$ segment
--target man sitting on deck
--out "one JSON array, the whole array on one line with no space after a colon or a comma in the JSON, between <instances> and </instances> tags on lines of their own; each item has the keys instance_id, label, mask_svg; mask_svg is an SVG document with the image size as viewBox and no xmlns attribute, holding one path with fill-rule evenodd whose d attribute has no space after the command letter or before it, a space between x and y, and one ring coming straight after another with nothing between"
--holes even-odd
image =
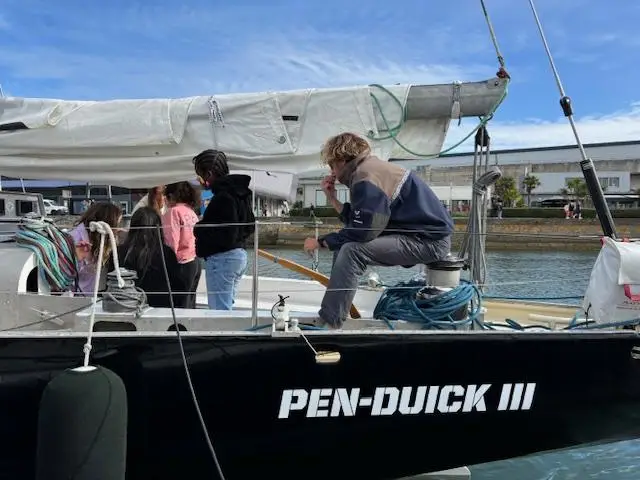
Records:
<instances>
[{"instance_id":1,"label":"man sitting on deck","mask_svg":"<svg viewBox=\"0 0 640 480\"><path fill-rule=\"evenodd\" d=\"M336 329L340 329L346 318L355 295L359 279L364 273L368 265L387 266L411 266L439 261L449 254L453 229L452 218L430 187L413 172L373 156L366 140L352 133L344 133L329 139L322 150L323 161L331 168L331 174L323 180L322 187L330 203L337 210L344 227L339 231L316 238L306 238L303 248L309 253L319 248L327 248L334 252L333 263L329 284L323 298L316 325ZM335 179L349 188L351 202L342 204L336 198Z\"/></svg>"}]
</instances>

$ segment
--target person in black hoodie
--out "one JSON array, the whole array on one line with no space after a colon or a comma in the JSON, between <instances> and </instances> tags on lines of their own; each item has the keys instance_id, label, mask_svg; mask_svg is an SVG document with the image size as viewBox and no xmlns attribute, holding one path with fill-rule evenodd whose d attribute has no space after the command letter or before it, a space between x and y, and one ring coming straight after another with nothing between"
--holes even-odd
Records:
<instances>
[{"instance_id":1,"label":"person in black hoodie","mask_svg":"<svg viewBox=\"0 0 640 480\"><path fill-rule=\"evenodd\" d=\"M217 310L231 310L240 280L247 267L246 241L255 229L255 219L252 207L252 192L249 188L251 177L247 175L230 174L226 156L223 152L209 149L202 152L193 159L194 169L203 188L210 189L213 195L200 221L196 225L194 232L196 243L196 255L204 259L209 308Z\"/></svg>"}]
</instances>

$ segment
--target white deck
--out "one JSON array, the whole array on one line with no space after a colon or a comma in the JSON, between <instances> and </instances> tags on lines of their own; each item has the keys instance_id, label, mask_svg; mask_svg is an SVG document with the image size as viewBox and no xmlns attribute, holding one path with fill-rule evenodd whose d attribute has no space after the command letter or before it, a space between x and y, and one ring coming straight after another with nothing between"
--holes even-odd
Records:
<instances>
[{"instance_id":1,"label":"white deck","mask_svg":"<svg viewBox=\"0 0 640 480\"><path fill-rule=\"evenodd\" d=\"M268 277L258 277L257 319L252 316L252 296L253 278L245 275L241 282L233 311L216 311L207 308L205 275L203 271L197 294L198 309L175 309L175 321L185 327L189 333L196 332L218 335L237 334L241 331L243 335L271 334L272 317L270 311L281 295L286 297L291 316L303 324L316 317L326 287L315 281ZM2 336L21 336L26 333L42 335L60 334L73 335L86 335L92 310L90 298L55 296L48 295L41 282L38 283L40 293L27 293L28 278L35 265L33 254L13 244L0 244L0 258L4 272L0 276L0 302L4 307L0 328ZM576 311L576 307L518 302L486 302L485 321L502 322L508 317L525 324L535 323L550 326L566 324ZM360 333L390 333L443 334L442 329L432 333L411 322L394 322L394 331L384 322L370 318L383 290L361 286L356 293L354 304L360 311L362 319L347 319L341 332L307 331L312 335ZM168 331L175 326L173 312L168 308L147 308L136 318L132 312L118 313L106 312L99 303L95 308L95 322L126 322L135 326L135 332L112 332L117 335L140 334L176 335ZM460 334L459 330L450 334ZM477 331L478 334L491 333ZM99 335L109 335L107 331Z\"/></svg>"}]
</instances>

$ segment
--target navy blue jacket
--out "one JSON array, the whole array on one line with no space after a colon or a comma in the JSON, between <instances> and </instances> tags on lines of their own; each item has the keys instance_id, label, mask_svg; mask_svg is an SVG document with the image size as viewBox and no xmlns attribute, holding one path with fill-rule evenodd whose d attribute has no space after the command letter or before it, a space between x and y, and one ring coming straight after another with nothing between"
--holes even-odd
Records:
<instances>
[{"instance_id":1,"label":"navy blue jacket","mask_svg":"<svg viewBox=\"0 0 640 480\"><path fill-rule=\"evenodd\" d=\"M451 235L454 229L453 221L449 213L430 187L413 171L404 169L398 165L383 161L372 155L362 159L357 159L344 165L347 171L341 173L341 181L350 187L350 202L344 203L340 218L345 225L340 231L322 236L318 239L324 241L331 250L338 250L345 242L367 242L381 235L392 234L401 234L414 235L427 240L437 240Z\"/></svg>"}]
</instances>

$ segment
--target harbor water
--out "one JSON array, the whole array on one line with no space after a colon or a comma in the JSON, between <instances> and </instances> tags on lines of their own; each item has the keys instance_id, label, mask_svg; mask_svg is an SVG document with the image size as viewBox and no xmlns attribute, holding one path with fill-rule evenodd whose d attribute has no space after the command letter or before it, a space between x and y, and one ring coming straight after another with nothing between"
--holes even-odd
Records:
<instances>
[{"instance_id":1,"label":"harbor water","mask_svg":"<svg viewBox=\"0 0 640 480\"><path fill-rule=\"evenodd\" d=\"M488 253L488 273L486 294L496 296L543 299L544 298L572 297L555 302L579 304L579 297L584 294L597 252L544 251L540 252L500 251ZM637 480L640 476L640 440L636 441L620 442L604 446L582 448L474 466L470 466L473 480ZM407 280L417 273L416 269L399 268L373 268L384 284L392 285L397 282ZM259 271L260 275L288 278L305 278L276 264L259 259ZM299 249L280 249L268 248L270 253L292 260L308 267L312 267L312 259ZM323 249L319 256L318 271L327 274L331 271L331 254Z\"/></svg>"}]
</instances>

